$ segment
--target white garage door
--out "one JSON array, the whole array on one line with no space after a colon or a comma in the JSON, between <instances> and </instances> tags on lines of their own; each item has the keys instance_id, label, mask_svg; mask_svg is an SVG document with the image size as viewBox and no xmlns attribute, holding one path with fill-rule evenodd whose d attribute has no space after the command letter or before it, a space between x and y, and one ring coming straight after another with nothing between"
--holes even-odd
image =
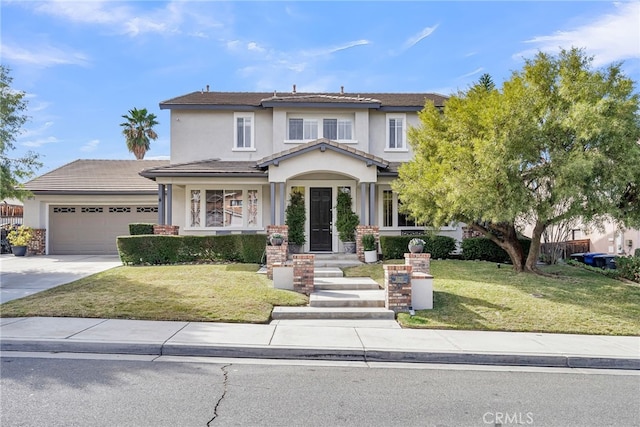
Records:
<instances>
[{"instance_id":1,"label":"white garage door","mask_svg":"<svg viewBox=\"0 0 640 427\"><path fill-rule=\"evenodd\" d=\"M129 234L128 224L133 223L157 223L158 217L157 206L115 206L104 205L100 206L49 206L49 227L48 231L49 247L49 253L54 254L117 254L116 237Z\"/></svg>"}]
</instances>

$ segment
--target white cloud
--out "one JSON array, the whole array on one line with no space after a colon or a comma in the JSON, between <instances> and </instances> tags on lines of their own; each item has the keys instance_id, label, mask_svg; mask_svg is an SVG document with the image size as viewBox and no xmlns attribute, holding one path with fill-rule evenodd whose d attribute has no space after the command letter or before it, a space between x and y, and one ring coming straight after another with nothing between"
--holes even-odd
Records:
<instances>
[{"instance_id":1,"label":"white cloud","mask_svg":"<svg viewBox=\"0 0 640 427\"><path fill-rule=\"evenodd\" d=\"M406 50L412 47L424 39L429 36L437 29L439 25L437 24L431 27L426 27L418 33L407 39L403 45L403 50Z\"/></svg>"},{"instance_id":2,"label":"white cloud","mask_svg":"<svg viewBox=\"0 0 640 427\"><path fill-rule=\"evenodd\" d=\"M214 3L204 2L194 2L172 1L160 8L149 9L149 5L156 5L151 2L135 2L128 4L121 2L95 0L91 1L80 1L53 0L42 3L36 3L34 7L36 11L74 23L88 25L99 25L116 34L124 34L134 37L146 33L167 35L174 34L185 34L200 38L207 37L207 30L223 27L221 23L209 17L215 15L210 11L199 11L201 7L209 8ZM134 5L141 6L134 9Z\"/></svg>"},{"instance_id":3,"label":"white cloud","mask_svg":"<svg viewBox=\"0 0 640 427\"><path fill-rule=\"evenodd\" d=\"M597 18L591 23L566 31L557 31L550 35L537 36L525 42L536 47L513 55L518 58L524 57L531 58L539 50L545 52L556 52L561 48L568 49L572 47L586 48L587 53L594 56L593 66L600 66L627 59L640 58L640 34L638 29L640 13L640 2L613 3L615 8L613 12Z\"/></svg>"},{"instance_id":4,"label":"white cloud","mask_svg":"<svg viewBox=\"0 0 640 427\"><path fill-rule=\"evenodd\" d=\"M53 136L48 137L35 139L22 142L21 143L22 146L35 148L40 147L47 144L60 142L57 138Z\"/></svg>"},{"instance_id":5,"label":"white cloud","mask_svg":"<svg viewBox=\"0 0 640 427\"><path fill-rule=\"evenodd\" d=\"M360 46L363 46L371 44L370 40L362 39L360 40L352 41L344 43L345 44L330 47L308 50L300 53L306 56L322 56L329 55L345 50Z\"/></svg>"},{"instance_id":6,"label":"white cloud","mask_svg":"<svg viewBox=\"0 0 640 427\"><path fill-rule=\"evenodd\" d=\"M256 52L260 53L264 53L266 51L263 47L259 46L256 42L249 42L247 45L247 50Z\"/></svg>"},{"instance_id":7,"label":"white cloud","mask_svg":"<svg viewBox=\"0 0 640 427\"><path fill-rule=\"evenodd\" d=\"M84 152L92 152L97 150L100 143L99 139L94 139L81 146L80 150Z\"/></svg>"},{"instance_id":8,"label":"white cloud","mask_svg":"<svg viewBox=\"0 0 640 427\"><path fill-rule=\"evenodd\" d=\"M28 48L10 45L11 44L2 44L2 53L3 57L13 62L27 64L34 67L41 68L46 68L59 65L68 65L89 66L89 58L84 54L65 47L56 47L46 44Z\"/></svg>"},{"instance_id":9,"label":"white cloud","mask_svg":"<svg viewBox=\"0 0 640 427\"><path fill-rule=\"evenodd\" d=\"M458 78L458 79L462 79L470 77L474 75L478 74L484 70L484 69L482 66L471 72L465 74L459 77Z\"/></svg>"}]
</instances>

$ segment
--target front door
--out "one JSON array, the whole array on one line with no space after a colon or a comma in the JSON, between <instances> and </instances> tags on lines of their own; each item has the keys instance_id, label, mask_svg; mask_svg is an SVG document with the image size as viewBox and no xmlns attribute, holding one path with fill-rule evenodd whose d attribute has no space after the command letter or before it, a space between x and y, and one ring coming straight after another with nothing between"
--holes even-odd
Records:
<instances>
[{"instance_id":1,"label":"front door","mask_svg":"<svg viewBox=\"0 0 640 427\"><path fill-rule=\"evenodd\" d=\"M310 188L310 210L309 214L310 226L310 251L332 251L332 234L331 230L332 220L332 188Z\"/></svg>"}]
</instances>

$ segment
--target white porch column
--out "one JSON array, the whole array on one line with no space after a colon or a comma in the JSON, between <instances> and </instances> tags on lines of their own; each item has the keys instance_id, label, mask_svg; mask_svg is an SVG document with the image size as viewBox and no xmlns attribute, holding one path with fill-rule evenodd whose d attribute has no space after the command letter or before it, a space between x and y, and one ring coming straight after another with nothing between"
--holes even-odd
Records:
<instances>
[{"instance_id":1,"label":"white porch column","mask_svg":"<svg viewBox=\"0 0 640 427\"><path fill-rule=\"evenodd\" d=\"M285 223L285 183L280 181L279 186L279 194L280 210L279 221L278 225L284 225Z\"/></svg>"},{"instance_id":2,"label":"white porch column","mask_svg":"<svg viewBox=\"0 0 640 427\"><path fill-rule=\"evenodd\" d=\"M366 189L367 183L361 181L360 186L360 198L361 202L360 217L360 225L365 225L366 223L366 200L367 194Z\"/></svg>"},{"instance_id":3,"label":"white porch column","mask_svg":"<svg viewBox=\"0 0 640 427\"><path fill-rule=\"evenodd\" d=\"M158 224L160 225L164 225L166 224L165 219L165 185L163 184L159 184L158 187Z\"/></svg>"},{"instance_id":4,"label":"white porch column","mask_svg":"<svg viewBox=\"0 0 640 427\"><path fill-rule=\"evenodd\" d=\"M270 225L277 225L275 224L276 212L276 207L275 196L276 198L275 189L275 182L270 182Z\"/></svg>"},{"instance_id":5,"label":"white porch column","mask_svg":"<svg viewBox=\"0 0 640 427\"><path fill-rule=\"evenodd\" d=\"M375 206L376 184L374 183L370 183L369 186L369 225L373 226L376 225L375 220Z\"/></svg>"},{"instance_id":6,"label":"white porch column","mask_svg":"<svg viewBox=\"0 0 640 427\"><path fill-rule=\"evenodd\" d=\"M167 184L166 186L167 190L166 205L166 221L167 225L173 225L172 222L172 184Z\"/></svg>"}]
</instances>

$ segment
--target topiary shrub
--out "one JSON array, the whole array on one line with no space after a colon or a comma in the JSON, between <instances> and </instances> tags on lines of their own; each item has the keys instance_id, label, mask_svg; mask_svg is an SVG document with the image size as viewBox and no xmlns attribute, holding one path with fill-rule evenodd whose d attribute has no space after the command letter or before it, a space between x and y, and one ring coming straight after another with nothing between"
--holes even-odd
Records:
<instances>
[{"instance_id":1,"label":"topiary shrub","mask_svg":"<svg viewBox=\"0 0 640 427\"><path fill-rule=\"evenodd\" d=\"M336 228L339 235L339 239L343 242L355 242L355 230L360 221L358 216L352 209L352 198L349 192L343 191L339 191L337 196L336 215Z\"/></svg>"},{"instance_id":2,"label":"topiary shrub","mask_svg":"<svg viewBox=\"0 0 640 427\"><path fill-rule=\"evenodd\" d=\"M130 235L145 235L154 234L153 228L154 224L142 223L130 223L129 226L129 231Z\"/></svg>"},{"instance_id":3,"label":"topiary shrub","mask_svg":"<svg viewBox=\"0 0 640 427\"><path fill-rule=\"evenodd\" d=\"M288 243L301 246L306 243L305 229L306 213L304 197L299 191L293 191L290 196L289 204L286 209L286 218L285 223L288 227Z\"/></svg>"}]
</instances>

